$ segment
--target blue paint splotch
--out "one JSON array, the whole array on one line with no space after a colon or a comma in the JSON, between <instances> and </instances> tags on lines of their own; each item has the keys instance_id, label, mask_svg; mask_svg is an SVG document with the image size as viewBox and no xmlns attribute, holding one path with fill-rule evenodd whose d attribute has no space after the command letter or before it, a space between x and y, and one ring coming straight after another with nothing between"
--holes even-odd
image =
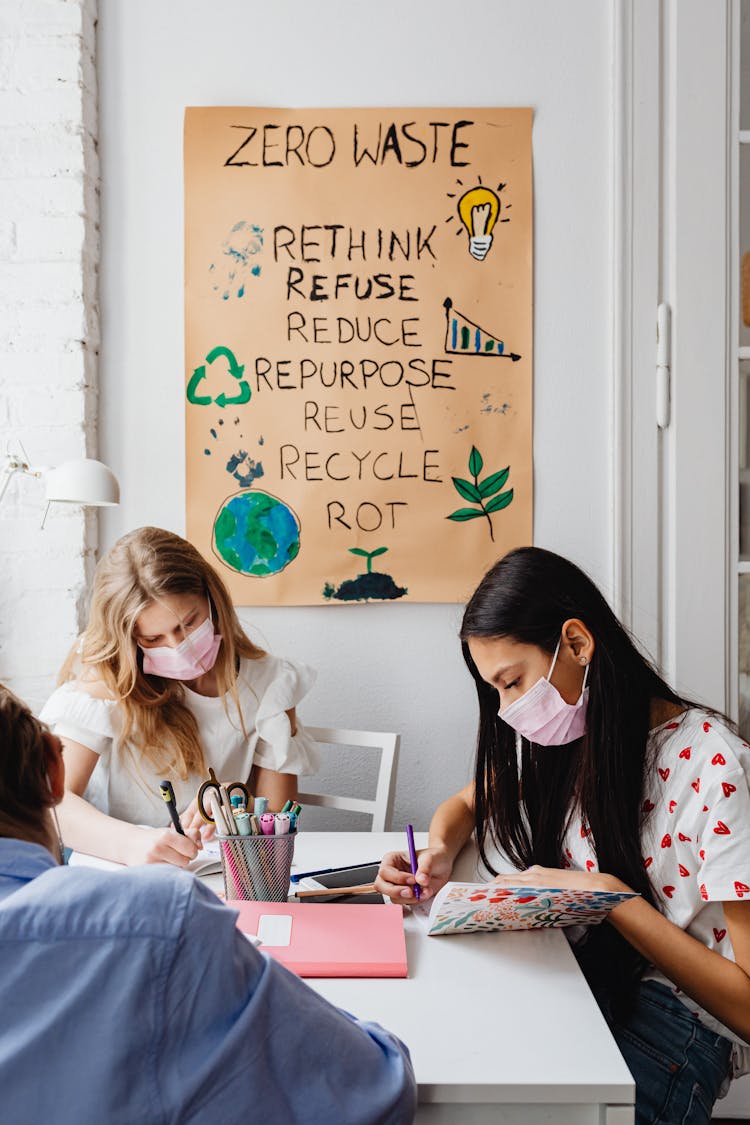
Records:
<instances>
[{"instance_id":1,"label":"blue paint splotch","mask_svg":"<svg viewBox=\"0 0 750 1125\"><path fill-rule=\"evenodd\" d=\"M487 414L499 414L504 415L509 411L510 404L505 402L500 405L493 404L490 393L486 393L482 395L482 403L480 407L480 413Z\"/></svg>"},{"instance_id":2,"label":"blue paint splotch","mask_svg":"<svg viewBox=\"0 0 750 1125\"><path fill-rule=\"evenodd\" d=\"M254 481L265 475L262 463L254 461L245 450L240 450L231 456L226 465L226 470L239 484L241 488L250 488ZM244 472L239 468L244 465Z\"/></svg>"},{"instance_id":3,"label":"blue paint splotch","mask_svg":"<svg viewBox=\"0 0 750 1125\"><path fill-rule=\"evenodd\" d=\"M256 224L242 220L234 224L227 238L223 241L219 260L209 266L213 291L221 294L222 299L226 301L233 297L241 299L248 294L247 286L249 278L258 278L261 274L261 266L257 258L262 253L264 241L264 229Z\"/></svg>"}]
</instances>

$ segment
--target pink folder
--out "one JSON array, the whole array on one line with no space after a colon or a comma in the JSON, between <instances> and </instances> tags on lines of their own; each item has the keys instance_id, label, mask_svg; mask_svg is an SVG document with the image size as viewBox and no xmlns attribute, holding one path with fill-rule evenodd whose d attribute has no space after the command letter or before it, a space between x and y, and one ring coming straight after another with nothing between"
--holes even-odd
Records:
<instances>
[{"instance_id":1,"label":"pink folder","mask_svg":"<svg viewBox=\"0 0 750 1125\"><path fill-rule=\"evenodd\" d=\"M302 977L407 977L407 964L402 907L394 905L283 903L230 900L226 904L239 912L237 924L241 932L262 938L262 950Z\"/></svg>"}]
</instances>

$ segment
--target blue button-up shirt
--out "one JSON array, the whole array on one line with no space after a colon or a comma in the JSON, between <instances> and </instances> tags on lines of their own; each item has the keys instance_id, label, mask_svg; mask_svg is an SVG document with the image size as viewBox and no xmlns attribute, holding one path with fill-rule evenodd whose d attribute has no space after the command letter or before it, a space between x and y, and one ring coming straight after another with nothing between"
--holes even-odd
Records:
<instances>
[{"instance_id":1,"label":"blue button-up shirt","mask_svg":"<svg viewBox=\"0 0 750 1125\"><path fill-rule=\"evenodd\" d=\"M194 877L165 866L113 873L89 868L60 868L41 845L0 838L0 1120L17 1125L47 1122L106 1125L187 1125L232 1125L251 1121L343 1125L411 1122L415 1111L415 1085L407 1051L397 1039L374 1024L358 1022L330 1005L290 972L254 948L236 929L234 914Z\"/></svg>"}]
</instances>

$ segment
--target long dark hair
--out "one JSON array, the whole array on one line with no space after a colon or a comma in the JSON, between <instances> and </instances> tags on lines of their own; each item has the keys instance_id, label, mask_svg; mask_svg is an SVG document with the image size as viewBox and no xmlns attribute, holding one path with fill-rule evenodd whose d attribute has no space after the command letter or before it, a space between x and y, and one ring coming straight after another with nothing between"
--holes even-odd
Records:
<instances>
[{"instance_id":1,"label":"long dark hair","mask_svg":"<svg viewBox=\"0 0 750 1125\"><path fill-rule=\"evenodd\" d=\"M644 781L652 766L647 753L651 703L656 698L687 707L638 649L593 582L573 563L549 551L532 547L511 551L488 571L466 607L460 633L464 658L476 684L480 710L475 779L475 817L478 846L483 863L494 874L486 849L490 840L520 869L535 864L556 868L562 866L564 837L570 814L576 804L591 832L600 871L616 876L656 906L643 861L640 840L644 811ZM481 678L467 646L471 637L509 637L553 654L566 619L580 618L593 635L596 647L590 666L586 733L580 740L559 748L538 747L523 740L519 780L515 732L498 717L498 692ZM615 1009L624 1014L646 962L611 926L599 926L589 934L587 960L595 986L606 984Z\"/></svg>"}]
</instances>

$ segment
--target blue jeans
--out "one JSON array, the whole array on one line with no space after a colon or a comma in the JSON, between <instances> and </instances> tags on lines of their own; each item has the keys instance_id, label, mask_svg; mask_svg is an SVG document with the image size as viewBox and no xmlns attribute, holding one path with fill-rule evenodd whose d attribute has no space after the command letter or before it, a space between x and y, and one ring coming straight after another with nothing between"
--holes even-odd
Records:
<instances>
[{"instance_id":1,"label":"blue jeans","mask_svg":"<svg viewBox=\"0 0 750 1125\"><path fill-rule=\"evenodd\" d=\"M704 1026L667 987L656 981L644 981L640 985L634 1011L625 1025L614 1020L599 996L600 1005L614 1037L636 1084L636 1125L707 1125L710 1121L715 1100L729 1068L731 1041Z\"/></svg>"}]
</instances>

